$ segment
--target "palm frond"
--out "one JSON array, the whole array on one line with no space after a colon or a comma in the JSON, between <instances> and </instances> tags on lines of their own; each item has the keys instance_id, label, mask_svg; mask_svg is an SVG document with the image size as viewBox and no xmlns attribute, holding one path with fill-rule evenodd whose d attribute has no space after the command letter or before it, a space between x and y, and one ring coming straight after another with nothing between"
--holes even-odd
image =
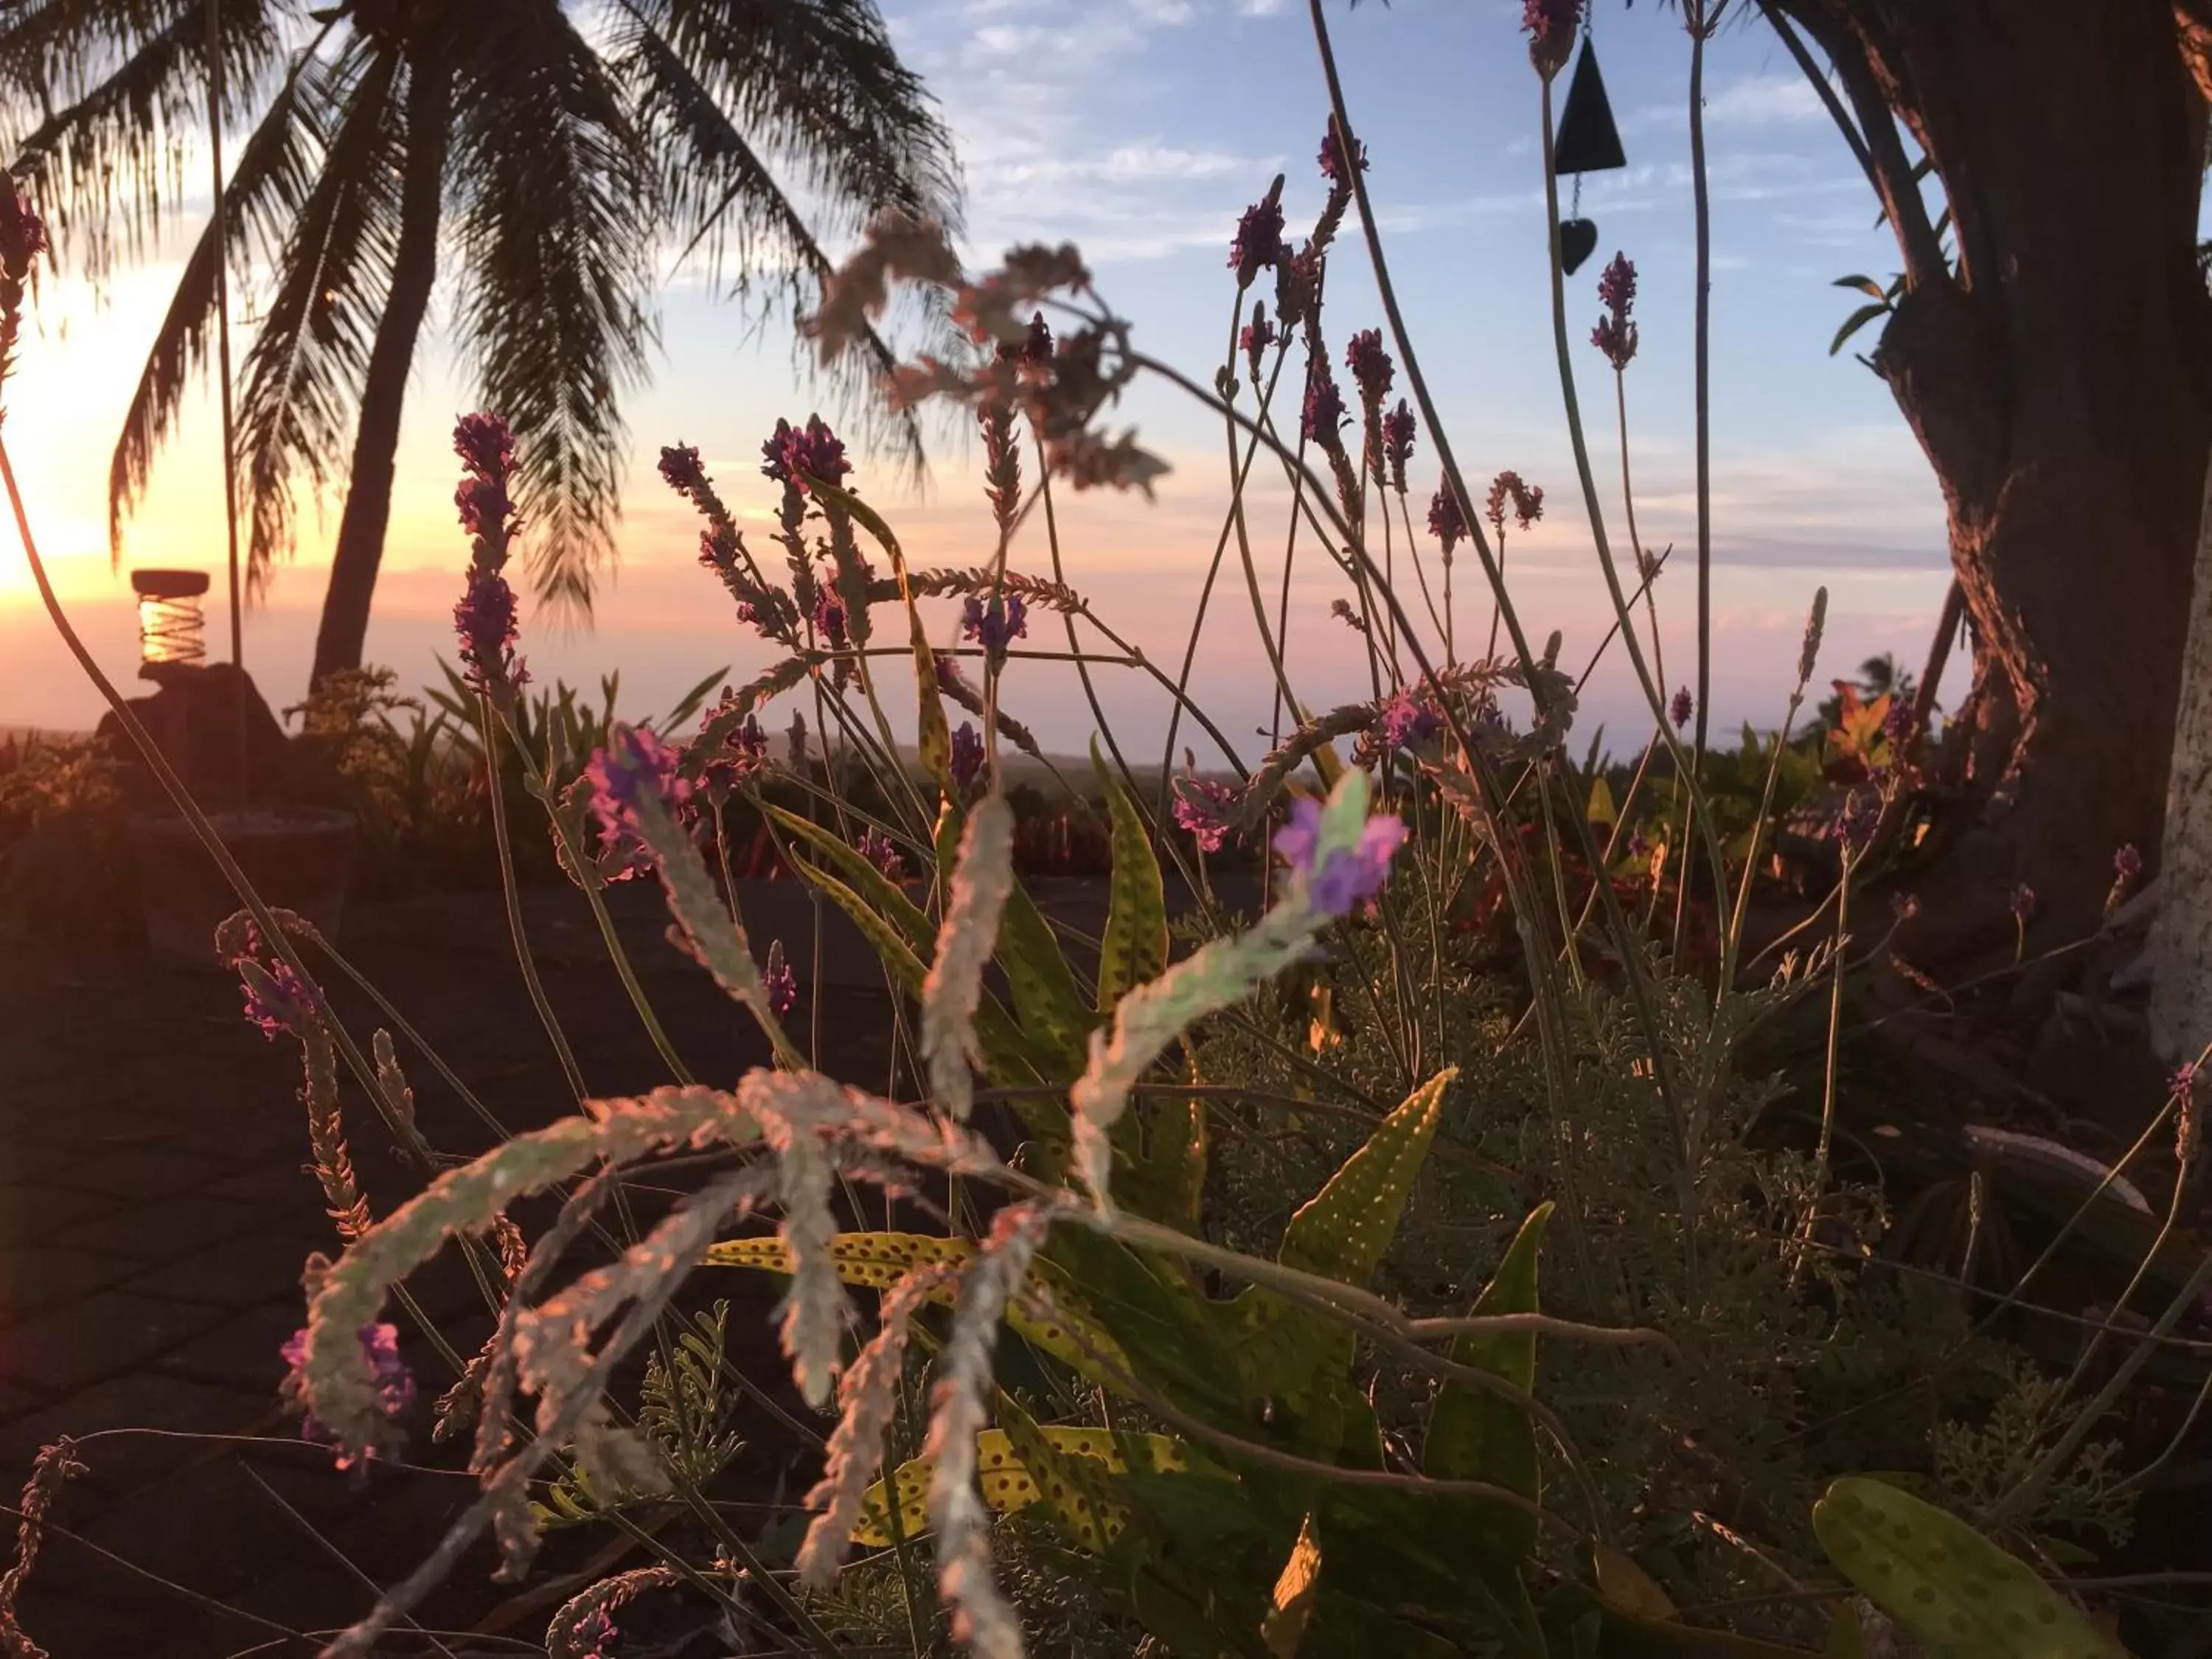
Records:
<instances>
[{"instance_id":1,"label":"palm frond","mask_svg":"<svg viewBox=\"0 0 2212 1659\"><path fill-rule=\"evenodd\" d=\"M252 242L271 252L281 246L292 219L313 183L321 126L301 106L327 94L326 77L308 78L319 64L320 34L295 58L294 68L240 154L224 191L224 225L217 227L211 216L185 266L131 400L110 464L109 523L112 556L121 557L123 521L147 485L155 456L173 429L185 392L204 370L216 313L217 259L228 259L234 270L244 264Z\"/></svg>"},{"instance_id":2,"label":"palm frond","mask_svg":"<svg viewBox=\"0 0 2212 1659\"><path fill-rule=\"evenodd\" d=\"M258 592L272 562L292 542L294 486L303 477L319 491L328 481L331 460L350 454L353 415L391 279L398 236L400 185L406 160L406 125L395 94L401 66L398 49L356 38L301 104L325 118L319 165L280 257L276 285L245 363L237 438L252 524L249 574Z\"/></svg>"},{"instance_id":3,"label":"palm frond","mask_svg":"<svg viewBox=\"0 0 2212 1659\"><path fill-rule=\"evenodd\" d=\"M470 30L456 85L453 166L463 290L458 319L463 343L480 376L484 403L510 422L521 458L519 504L532 529L527 554L535 592L557 607L587 615L597 572L611 556L624 433L617 394L642 379L652 332L650 246L656 219L650 167L607 67L552 0L522 0Z\"/></svg>"},{"instance_id":4,"label":"palm frond","mask_svg":"<svg viewBox=\"0 0 2212 1659\"><path fill-rule=\"evenodd\" d=\"M15 155L9 169L26 182L54 226L58 243L97 281L111 269L118 241L133 255L143 250L152 227L180 207L186 186L181 169L187 140L204 131L210 58L204 0L169 0L161 6L76 0L43 37L15 42L0 33L0 127ZM218 13L227 124L253 121L267 100L268 82L286 60L280 33L268 4L254 0L227 0ZM60 107L52 105L57 90L70 100Z\"/></svg>"},{"instance_id":5,"label":"palm frond","mask_svg":"<svg viewBox=\"0 0 2212 1659\"><path fill-rule=\"evenodd\" d=\"M740 297L763 296L764 313L781 307L793 317L814 299L835 267L809 224L769 167L675 51L655 30L641 26L623 40L615 64L635 100L648 149L661 161L663 200L696 204L684 217L696 222L698 203L712 201L713 224L734 256ZM889 343L871 326L858 353L840 357L831 367L833 390L847 407L860 410L867 426L861 436L872 445L896 448L918 472L925 449L914 411L893 408L881 390L899 359ZM757 287L763 274L775 279Z\"/></svg>"}]
</instances>

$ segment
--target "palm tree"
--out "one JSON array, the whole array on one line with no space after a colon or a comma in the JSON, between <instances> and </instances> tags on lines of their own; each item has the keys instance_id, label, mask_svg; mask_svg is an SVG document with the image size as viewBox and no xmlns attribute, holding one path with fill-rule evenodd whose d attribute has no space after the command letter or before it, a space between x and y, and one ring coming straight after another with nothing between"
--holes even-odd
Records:
<instances>
[{"instance_id":1,"label":"palm tree","mask_svg":"<svg viewBox=\"0 0 2212 1659\"><path fill-rule=\"evenodd\" d=\"M112 454L110 534L114 544L209 350L220 258L237 283L264 267L259 324L240 377L237 460L251 530L247 571L257 594L292 541L295 486L326 487L333 458L351 455L313 673L359 666L384 540L406 383L441 272L451 282L453 340L519 438L534 586L541 598L587 614L595 576L611 557L623 428L618 396L644 374L659 250L673 240L732 269L734 292L757 307L797 306L831 264L823 240L848 235L884 206L953 220L957 194L949 137L921 84L893 52L872 0L354 0L311 11L303 0L0 0L0 132L75 260L98 277L173 209L176 145L199 127L217 40L226 125L248 130L227 186L222 225L209 223L184 268ZM917 430L878 402L869 414L919 464ZM874 337L844 368L847 392L891 354Z\"/></svg>"}]
</instances>

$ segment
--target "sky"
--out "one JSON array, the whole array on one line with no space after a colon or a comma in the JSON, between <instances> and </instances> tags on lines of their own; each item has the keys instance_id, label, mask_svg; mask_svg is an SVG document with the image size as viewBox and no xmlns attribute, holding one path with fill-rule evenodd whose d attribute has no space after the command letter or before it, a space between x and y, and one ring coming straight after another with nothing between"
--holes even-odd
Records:
<instances>
[{"instance_id":1,"label":"sky","mask_svg":"<svg viewBox=\"0 0 2212 1659\"><path fill-rule=\"evenodd\" d=\"M1883 386L1830 337L1857 301L1833 279L1863 271L1887 283L1896 255L1863 180L1796 65L1752 13L1708 48L1706 107L1712 217L1713 719L1723 731L1779 718L1814 588L1831 590L1821 681L1877 651L1923 653L1948 578L1941 498L1931 472ZM1075 241L1141 349L1207 382L1224 354L1235 293L1225 252L1239 213L1281 172L1291 231L1310 227L1323 191L1314 160L1328 106L1304 5L1278 0L881 0L896 46L933 88L955 134L968 191L965 257L981 270L1017 241ZM1509 466L1547 492L1543 523L1508 542L1508 580L1532 635L1564 635L1563 663L1579 668L1612 622L1571 455L1552 342L1536 81L1518 28L1519 0L1398 0L1327 9L1352 120L1370 155L1368 185L1408 330L1471 487ZM694 557L696 523L653 471L660 445L694 443L743 517L766 524L776 489L757 476L758 443L778 417L838 410L796 358L788 329L755 330L702 269L670 269L651 382L625 402L630 438L619 556L587 629L523 610L523 648L537 679L590 686L619 669L623 713L647 717L718 668L742 679L770 659ZM7 435L33 525L71 616L103 665L128 686L138 657L128 568L179 565L215 572L207 633L225 654L219 428L212 390L190 405L112 568L106 534L107 462L139 369L207 199L187 193L158 246L96 293L65 271L43 281L7 400ZM1569 282L1569 326L1602 522L1625 544L1613 371L1589 343L1599 269L1618 250L1638 264L1642 348L1625 381L1637 520L1646 546L1676 550L1657 591L1668 681L1691 678L1694 635L1692 251L1686 104L1689 46L1674 8L1601 0L1593 32L1630 165L1583 179L1579 209L1599 227L1598 254ZM1218 418L1160 383L1140 385L1109 417L1173 465L1156 499L1061 491L1055 501L1068 577L1118 633L1154 662L1180 662L1230 495ZM453 516L452 420L476 399L442 327L452 308L442 288L409 392L393 511L367 653L413 686L436 681L468 549ZM941 431L922 488L862 451L855 483L894 525L916 564L978 563L994 550L975 444ZM85 728L101 708L39 609L18 547L0 548L0 724ZM246 663L275 708L302 694L338 499L302 507L301 546L245 621ZM1273 690L1233 550L1206 618L1194 689L1246 763L1266 749ZM1328 605L1345 590L1307 544L1293 565L1287 667L1314 708L1366 695L1364 659ZM1081 750L1092 719L1066 665L1032 660L1010 669L1005 702L1057 750ZM1638 743L1650 720L1616 647L1584 694L1577 748L1601 726L1613 750ZM1334 256L1327 321L1332 348L1382 318L1355 223ZM1141 672L1103 666L1099 692L1116 726L1159 742L1167 702ZM1253 529L1267 588L1280 581L1288 498L1279 489L1258 500ZM1487 635L1491 607L1465 553L1454 579L1459 641ZM1416 526L1439 474L1425 440L1410 467ZM1049 568L1042 538L1026 532L1012 554L1016 568ZM955 629L949 606L929 616L940 642Z\"/></svg>"}]
</instances>

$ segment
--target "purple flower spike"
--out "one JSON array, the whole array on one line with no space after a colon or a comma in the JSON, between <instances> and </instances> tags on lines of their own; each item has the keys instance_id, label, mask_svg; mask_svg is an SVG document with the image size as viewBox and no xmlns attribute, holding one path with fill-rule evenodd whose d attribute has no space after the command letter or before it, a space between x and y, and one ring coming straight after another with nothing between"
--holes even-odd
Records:
<instances>
[{"instance_id":1,"label":"purple flower spike","mask_svg":"<svg viewBox=\"0 0 2212 1659\"><path fill-rule=\"evenodd\" d=\"M851 470L842 441L818 416L811 416L804 428L795 428L787 420L779 420L774 433L763 445L763 475L773 481L796 486L802 473L831 484L839 484Z\"/></svg>"},{"instance_id":2,"label":"purple flower spike","mask_svg":"<svg viewBox=\"0 0 2212 1659\"><path fill-rule=\"evenodd\" d=\"M1318 166L1332 192L1349 192L1352 187L1351 171L1345 167L1342 148L1333 120L1322 139L1317 158ZM1364 143L1354 139L1358 170L1365 171L1370 167Z\"/></svg>"},{"instance_id":3,"label":"purple flower spike","mask_svg":"<svg viewBox=\"0 0 2212 1659\"><path fill-rule=\"evenodd\" d=\"M321 1012L321 1000L314 987L301 979L289 963L281 957L274 958L264 970L267 976L264 981L241 976L245 1018L271 1041L283 1033L303 1034Z\"/></svg>"},{"instance_id":4,"label":"purple flower spike","mask_svg":"<svg viewBox=\"0 0 2212 1659\"><path fill-rule=\"evenodd\" d=\"M964 636L983 646L994 656L1003 653L1015 637L1026 637L1026 604L1018 594L994 595L988 603L981 596L970 594L963 603L962 630Z\"/></svg>"},{"instance_id":5,"label":"purple flower spike","mask_svg":"<svg viewBox=\"0 0 2212 1659\"><path fill-rule=\"evenodd\" d=\"M1382 417L1382 446L1393 488L1402 494L1406 488L1406 465L1413 453L1417 430L1417 419L1402 397L1395 409Z\"/></svg>"},{"instance_id":6,"label":"purple flower spike","mask_svg":"<svg viewBox=\"0 0 2212 1659\"><path fill-rule=\"evenodd\" d=\"M2034 915L2038 905L2037 896L2032 887L2024 882L2013 887L2008 896L2008 908L2016 921L2023 926Z\"/></svg>"},{"instance_id":7,"label":"purple flower spike","mask_svg":"<svg viewBox=\"0 0 2212 1659\"><path fill-rule=\"evenodd\" d=\"M1431 501L1427 520L1430 531L1441 543L1444 556L1449 559L1455 545L1468 536L1468 531L1459 501L1447 481L1441 483Z\"/></svg>"},{"instance_id":8,"label":"purple flower spike","mask_svg":"<svg viewBox=\"0 0 2212 1659\"><path fill-rule=\"evenodd\" d=\"M1302 412L1302 433L1306 441L1332 452L1341 447L1341 428L1346 415L1343 400L1325 362L1316 357L1310 368Z\"/></svg>"},{"instance_id":9,"label":"purple flower spike","mask_svg":"<svg viewBox=\"0 0 2212 1659\"><path fill-rule=\"evenodd\" d=\"M416 1398L416 1384L398 1352L397 1327L381 1322L362 1326L358 1337L373 1376L380 1409L386 1419L396 1419L408 1409ZM339 1444L336 1435L311 1412L305 1413L301 1428L303 1438L338 1446L337 1466L343 1470L374 1455L375 1447L350 1448ZM283 1345L279 1353L289 1370L283 1391L296 1400L301 1390L308 1332L303 1328Z\"/></svg>"},{"instance_id":10,"label":"purple flower spike","mask_svg":"<svg viewBox=\"0 0 2212 1659\"><path fill-rule=\"evenodd\" d=\"M516 460L514 438L506 422L495 413L479 412L459 416L453 432L454 452L471 473L481 478L503 481L512 473Z\"/></svg>"},{"instance_id":11,"label":"purple flower spike","mask_svg":"<svg viewBox=\"0 0 2212 1659\"><path fill-rule=\"evenodd\" d=\"M1388 745L1395 749L1433 737L1440 725L1436 713L1424 707L1410 692L1400 691L1384 703L1382 718L1382 732Z\"/></svg>"},{"instance_id":12,"label":"purple flower spike","mask_svg":"<svg viewBox=\"0 0 2212 1659\"><path fill-rule=\"evenodd\" d=\"M2131 884L2142 874L2142 857L2134 844L2125 843L2117 849L2114 857L2115 880L2122 884Z\"/></svg>"},{"instance_id":13,"label":"purple flower spike","mask_svg":"<svg viewBox=\"0 0 2212 1659\"><path fill-rule=\"evenodd\" d=\"M771 943L762 975L771 1009L779 1018L788 1015L795 1006L798 996L798 983L795 973L786 960L781 940Z\"/></svg>"},{"instance_id":14,"label":"purple flower spike","mask_svg":"<svg viewBox=\"0 0 2212 1659\"><path fill-rule=\"evenodd\" d=\"M956 787L963 793L972 789L984 763L987 750L982 738L971 723L963 722L951 736L951 770Z\"/></svg>"},{"instance_id":15,"label":"purple flower spike","mask_svg":"<svg viewBox=\"0 0 2212 1659\"><path fill-rule=\"evenodd\" d=\"M1176 781L1173 814L1178 825L1191 835L1201 853L1219 853L1231 831L1243 799L1241 792L1229 786L1186 775Z\"/></svg>"},{"instance_id":16,"label":"purple flower spike","mask_svg":"<svg viewBox=\"0 0 2212 1659\"><path fill-rule=\"evenodd\" d=\"M652 867L653 856L640 831L639 806L649 798L672 819L688 804L693 789L679 770L679 754L659 739L650 729L617 723L610 732L608 745L595 751L585 770L592 788L592 810L599 824L602 853L628 854L629 866L616 880Z\"/></svg>"},{"instance_id":17,"label":"purple flower spike","mask_svg":"<svg viewBox=\"0 0 2212 1659\"><path fill-rule=\"evenodd\" d=\"M1631 314L1636 294L1637 282L1635 266L1624 254L1617 253L1600 277L1597 295L1607 311L1593 331L1592 342L1617 371L1624 370L1638 352L1639 331Z\"/></svg>"},{"instance_id":18,"label":"purple flower spike","mask_svg":"<svg viewBox=\"0 0 2212 1659\"><path fill-rule=\"evenodd\" d=\"M528 671L514 650L519 635L516 598L502 574L471 567L466 592L453 612L460 655L471 688L482 691L507 692L528 682Z\"/></svg>"},{"instance_id":19,"label":"purple flower spike","mask_svg":"<svg viewBox=\"0 0 2212 1659\"><path fill-rule=\"evenodd\" d=\"M1346 365L1354 380L1364 407L1378 410L1392 384L1394 367L1377 328L1354 332L1347 346Z\"/></svg>"},{"instance_id":20,"label":"purple flower spike","mask_svg":"<svg viewBox=\"0 0 2212 1659\"><path fill-rule=\"evenodd\" d=\"M1250 376L1256 385L1261 374L1263 353L1279 338L1273 322L1267 316L1263 303L1256 303L1251 320L1246 323L1240 331L1239 345L1245 356Z\"/></svg>"},{"instance_id":21,"label":"purple flower spike","mask_svg":"<svg viewBox=\"0 0 2212 1659\"><path fill-rule=\"evenodd\" d=\"M1694 711L1694 698L1688 688L1684 686L1678 689L1670 700L1668 708L1668 718L1679 731L1686 726Z\"/></svg>"},{"instance_id":22,"label":"purple flower spike","mask_svg":"<svg viewBox=\"0 0 2212 1659\"><path fill-rule=\"evenodd\" d=\"M680 445L661 448L658 469L665 482L688 499L706 489L708 485L698 450L694 447Z\"/></svg>"},{"instance_id":23,"label":"purple flower spike","mask_svg":"<svg viewBox=\"0 0 2212 1659\"><path fill-rule=\"evenodd\" d=\"M1273 196L1247 209L1242 216L1230 251L1228 266L1237 271L1239 289L1249 287L1261 269L1273 267L1283 254L1284 215L1279 200Z\"/></svg>"},{"instance_id":24,"label":"purple flower spike","mask_svg":"<svg viewBox=\"0 0 2212 1659\"><path fill-rule=\"evenodd\" d=\"M904 859L896 846L889 838L871 827L864 830L857 845L857 851L888 878L895 882L902 880L905 874Z\"/></svg>"}]
</instances>

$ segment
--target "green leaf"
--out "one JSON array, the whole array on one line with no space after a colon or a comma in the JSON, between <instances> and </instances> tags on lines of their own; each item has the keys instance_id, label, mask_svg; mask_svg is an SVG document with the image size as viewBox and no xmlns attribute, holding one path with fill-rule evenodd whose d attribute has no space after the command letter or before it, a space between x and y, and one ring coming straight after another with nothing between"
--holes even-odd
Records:
<instances>
[{"instance_id":1,"label":"green leaf","mask_svg":"<svg viewBox=\"0 0 2212 1659\"><path fill-rule=\"evenodd\" d=\"M1876 301L1887 301L1888 297L1881 285L1867 275L1855 274L1835 279L1832 286L1856 290L1865 294Z\"/></svg>"},{"instance_id":2,"label":"green leaf","mask_svg":"<svg viewBox=\"0 0 2212 1659\"><path fill-rule=\"evenodd\" d=\"M1160 975L1168 965L1169 933L1162 872L1139 811L1104 764L1094 738L1091 757L1111 814L1113 859L1109 909L1102 945L1096 1005L1100 1013L1109 1013L1127 992Z\"/></svg>"},{"instance_id":3,"label":"green leaf","mask_svg":"<svg viewBox=\"0 0 2212 1659\"><path fill-rule=\"evenodd\" d=\"M1833 1480L1813 1511L1814 1531L1835 1565L1913 1638L1931 1659L2124 1659L2118 1650L2031 1569L1957 1517L1881 1480L1853 1475Z\"/></svg>"},{"instance_id":4,"label":"green leaf","mask_svg":"<svg viewBox=\"0 0 2212 1659\"><path fill-rule=\"evenodd\" d=\"M1830 346L1828 355L1832 356L1838 355L1852 336L1871 321L1890 312L1893 308L1887 301L1863 306L1852 313L1839 328Z\"/></svg>"},{"instance_id":5,"label":"green leaf","mask_svg":"<svg viewBox=\"0 0 2212 1659\"><path fill-rule=\"evenodd\" d=\"M1535 1424L1525 1406L1498 1392L1461 1380L1448 1380L1439 1391L1431 1413L1424 1450L1424 1473L1431 1476L1486 1480L1535 1503L1542 1498ZM1539 1311L1538 1270L1541 1243L1553 1206L1547 1202L1529 1212L1471 1312L1475 1316ZM1538 1340L1532 1331L1468 1334L1455 1340L1449 1356L1455 1363L1488 1372L1526 1394L1534 1384ZM1468 1528L1492 1549L1521 1559L1534 1554L1539 1537L1536 1517L1518 1508L1480 1498L1465 1499Z\"/></svg>"},{"instance_id":6,"label":"green leaf","mask_svg":"<svg viewBox=\"0 0 2212 1659\"><path fill-rule=\"evenodd\" d=\"M1153 1468L1178 1471L1187 1467L1182 1446L1167 1436L1118 1437L1103 1430L1074 1427L1039 1427L1015 1409L1006 1413L1010 1401L1002 1395L1000 1399L1002 1424L1011 1416L1027 1431L1020 1436L1006 1427L984 1431L977 1436L978 1486L986 1504L1001 1514L1020 1510L1049 1495L1040 1490L1039 1472L1025 1458L1020 1447L1025 1444L1033 1455L1042 1446L1051 1470L1065 1475L1073 1468L1088 1487L1095 1486L1095 1475L1117 1474L1127 1468L1121 1440L1133 1437L1149 1452ZM923 1455L902 1463L894 1475L902 1535L910 1540L927 1532L927 1496L935 1460ZM851 1540L866 1547L888 1547L892 1541L884 1481L879 1480L867 1489ZM1102 1545L1118 1534L1127 1518L1126 1508L1107 1502L1093 1510L1093 1534Z\"/></svg>"},{"instance_id":7,"label":"green leaf","mask_svg":"<svg viewBox=\"0 0 2212 1659\"><path fill-rule=\"evenodd\" d=\"M1441 1116L1441 1099L1457 1072L1449 1066L1420 1087L1378 1125L1370 1139L1291 1218L1278 1251L1281 1264L1364 1287L1394 1238ZM1347 1374L1356 1346L1351 1328L1259 1285L1249 1286L1231 1303L1239 1322L1235 1358L1242 1391L1249 1402L1272 1401L1295 1417L1311 1419L1306 1438L1333 1454L1346 1437Z\"/></svg>"},{"instance_id":8,"label":"green leaf","mask_svg":"<svg viewBox=\"0 0 2212 1659\"><path fill-rule=\"evenodd\" d=\"M1438 1124L1444 1092L1457 1075L1456 1067L1446 1067L1414 1091L1378 1126L1370 1139L1291 1219L1277 1255L1283 1264L1364 1287L1394 1238Z\"/></svg>"},{"instance_id":9,"label":"green leaf","mask_svg":"<svg viewBox=\"0 0 2212 1659\"><path fill-rule=\"evenodd\" d=\"M1594 825L1608 829L1617 822L1618 813L1608 783L1602 775L1593 775L1589 800L1586 809L1586 821Z\"/></svg>"},{"instance_id":10,"label":"green leaf","mask_svg":"<svg viewBox=\"0 0 2212 1659\"><path fill-rule=\"evenodd\" d=\"M936 929L927 915L908 897L899 885L834 831L772 803L762 802L762 811L782 830L827 859L842 874L845 882L870 904L898 933L913 951L925 957L934 949Z\"/></svg>"}]
</instances>

